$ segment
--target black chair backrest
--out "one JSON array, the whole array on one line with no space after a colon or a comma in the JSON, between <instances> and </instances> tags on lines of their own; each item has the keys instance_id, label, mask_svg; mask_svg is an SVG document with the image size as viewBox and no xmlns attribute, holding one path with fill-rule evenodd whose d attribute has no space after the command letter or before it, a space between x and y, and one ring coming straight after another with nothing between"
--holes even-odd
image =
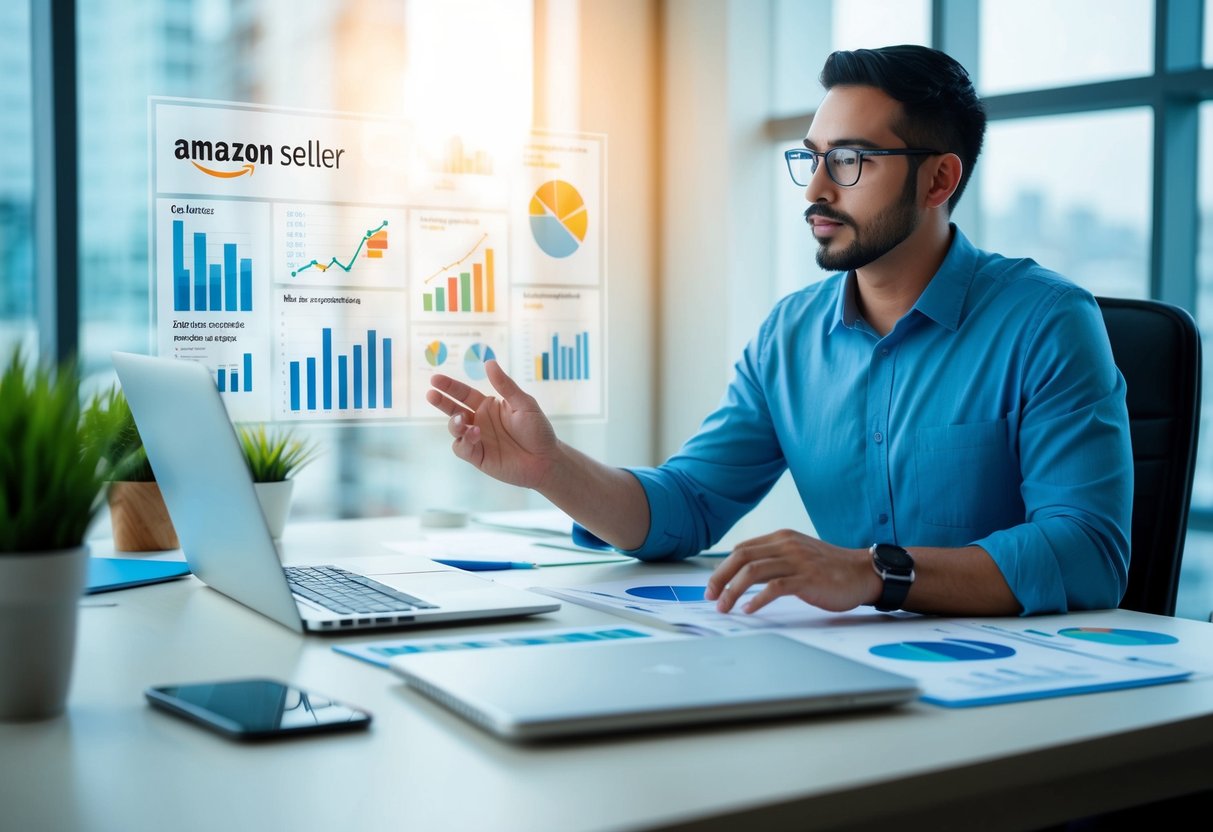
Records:
<instances>
[{"instance_id":1,"label":"black chair backrest","mask_svg":"<svg viewBox=\"0 0 1213 832\"><path fill-rule=\"evenodd\" d=\"M1127 591L1119 607L1156 614L1174 615L1188 519L1196 457L1201 397L1201 342L1195 321L1185 309L1159 301L1097 297L1101 309L1116 363L1126 381L1135 477L1132 512L1131 557Z\"/></svg>"}]
</instances>

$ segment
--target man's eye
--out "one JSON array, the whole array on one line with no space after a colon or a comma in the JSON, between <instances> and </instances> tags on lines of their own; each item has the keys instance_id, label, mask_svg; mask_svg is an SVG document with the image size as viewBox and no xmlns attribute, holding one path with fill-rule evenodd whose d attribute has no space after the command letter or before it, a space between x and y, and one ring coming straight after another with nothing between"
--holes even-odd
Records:
<instances>
[{"instance_id":1,"label":"man's eye","mask_svg":"<svg viewBox=\"0 0 1213 832\"><path fill-rule=\"evenodd\" d=\"M847 155L836 157L835 163L841 167L854 166L858 161L858 156Z\"/></svg>"}]
</instances>

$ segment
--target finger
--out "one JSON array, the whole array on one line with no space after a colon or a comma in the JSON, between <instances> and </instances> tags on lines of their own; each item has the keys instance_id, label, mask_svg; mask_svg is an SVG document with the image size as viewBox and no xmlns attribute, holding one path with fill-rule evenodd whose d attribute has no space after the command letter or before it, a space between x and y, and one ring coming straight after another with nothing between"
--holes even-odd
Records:
<instances>
[{"instance_id":1,"label":"finger","mask_svg":"<svg viewBox=\"0 0 1213 832\"><path fill-rule=\"evenodd\" d=\"M494 389L508 405L515 409L523 409L531 405L534 401L500 366L499 362L495 359L491 359L485 362L486 375Z\"/></svg>"},{"instance_id":2,"label":"finger","mask_svg":"<svg viewBox=\"0 0 1213 832\"><path fill-rule=\"evenodd\" d=\"M780 559L766 557L750 562L741 567L722 589L717 604L718 611L727 612L753 587L790 574L791 566Z\"/></svg>"},{"instance_id":3,"label":"finger","mask_svg":"<svg viewBox=\"0 0 1213 832\"><path fill-rule=\"evenodd\" d=\"M797 594L796 590L792 587L792 583L804 583L790 578L778 578L767 582L765 587L747 602L741 610L747 614L755 613L779 597Z\"/></svg>"},{"instance_id":4,"label":"finger","mask_svg":"<svg viewBox=\"0 0 1213 832\"><path fill-rule=\"evenodd\" d=\"M728 557L717 566L709 578L705 587L705 600L717 600L724 588L744 564L742 553L735 549Z\"/></svg>"},{"instance_id":5,"label":"finger","mask_svg":"<svg viewBox=\"0 0 1213 832\"><path fill-rule=\"evenodd\" d=\"M431 387L443 394L465 405L472 410L476 410L486 398L482 393L469 385L458 380L442 374L434 374L430 380Z\"/></svg>"},{"instance_id":6,"label":"finger","mask_svg":"<svg viewBox=\"0 0 1213 832\"><path fill-rule=\"evenodd\" d=\"M449 419L447 425L448 431L454 439L459 439L463 438L470 428L470 421L465 417L464 413L461 409Z\"/></svg>"},{"instance_id":7,"label":"finger","mask_svg":"<svg viewBox=\"0 0 1213 832\"><path fill-rule=\"evenodd\" d=\"M469 412L465 405L439 392L435 389L427 390L425 396L427 402L449 417L460 413L465 413Z\"/></svg>"}]
</instances>

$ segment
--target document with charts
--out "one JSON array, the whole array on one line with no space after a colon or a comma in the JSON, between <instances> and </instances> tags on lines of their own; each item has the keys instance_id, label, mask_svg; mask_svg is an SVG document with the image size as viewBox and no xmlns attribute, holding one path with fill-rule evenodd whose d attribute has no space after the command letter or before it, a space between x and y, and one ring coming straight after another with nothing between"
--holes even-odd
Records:
<instances>
[{"instance_id":1,"label":"document with charts","mask_svg":"<svg viewBox=\"0 0 1213 832\"><path fill-rule=\"evenodd\" d=\"M790 597L780 598L755 614L717 612L714 603L703 599L708 574L682 571L567 588L534 588L562 599L691 635L720 636L757 629L776 629L793 638L916 679L924 689L923 701L947 707L966 707L1166 683L1213 671L1213 625L1147 616L1141 630L1099 627L1100 612L1022 619L951 619L905 613L881 614L866 606L844 613L829 613ZM754 588L737 604L757 593Z\"/></svg>"}]
</instances>

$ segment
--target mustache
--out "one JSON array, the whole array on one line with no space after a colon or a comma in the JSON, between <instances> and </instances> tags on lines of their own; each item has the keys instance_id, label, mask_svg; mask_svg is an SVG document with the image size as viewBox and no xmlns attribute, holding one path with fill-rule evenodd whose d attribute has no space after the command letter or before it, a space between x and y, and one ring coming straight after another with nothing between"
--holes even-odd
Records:
<instances>
[{"instance_id":1,"label":"mustache","mask_svg":"<svg viewBox=\"0 0 1213 832\"><path fill-rule=\"evenodd\" d=\"M804 218L807 224L810 222L810 218L814 216L818 216L832 221L842 223L854 227L854 222L850 217L846 215L819 204L812 204L804 212Z\"/></svg>"}]
</instances>

